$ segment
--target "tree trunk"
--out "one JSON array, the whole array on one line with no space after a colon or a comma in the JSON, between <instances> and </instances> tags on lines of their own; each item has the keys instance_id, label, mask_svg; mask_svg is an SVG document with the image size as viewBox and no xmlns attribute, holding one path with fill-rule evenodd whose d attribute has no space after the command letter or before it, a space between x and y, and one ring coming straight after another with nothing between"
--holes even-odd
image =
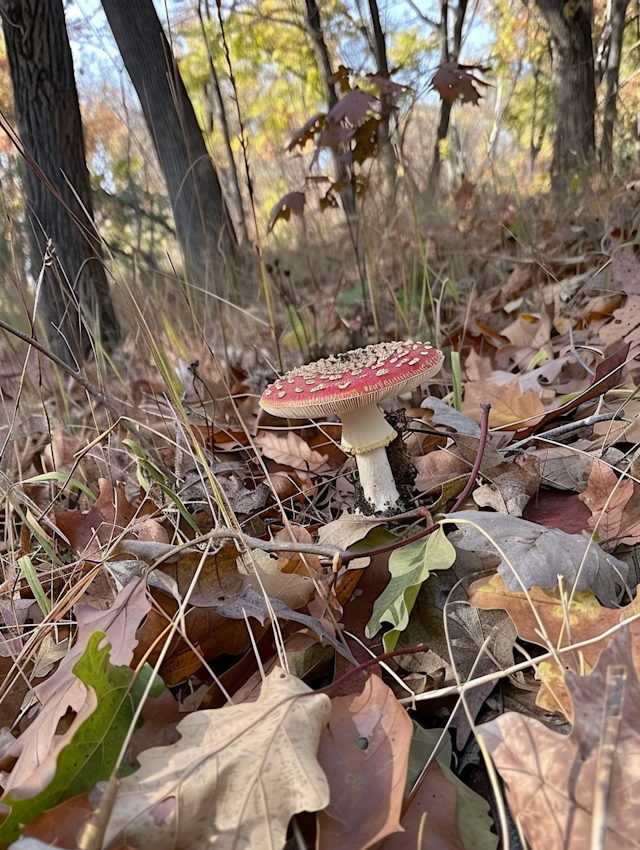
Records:
<instances>
[{"instance_id":1,"label":"tree trunk","mask_svg":"<svg viewBox=\"0 0 640 850\"><path fill-rule=\"evenodd\" d=\"M203 40L206 47L209 66L211 91L214 100L228 162L229 176L227 186L230 187L229 197L231 197L236 208L234 211L240 228L241 238L245 245L249 244L249 239L240 184L231 142L231 136L224 102L209 40L202 13L201 2L198 7L198 13ZM205 10L208 24L212 25L212 19L207 2Z\"/></svg>"},{"instance_id":2,"label":"tree trunk","mask_svg":"<svg viewBox=\"0 0 640 850\"><path fill-rule=\"evenodd\" d=\"M31 232L32 274L37 279L45 261L40 295L46 335L52 350L70 364L80 360L91 352L91 335L109 349L119 341L119 327L112 305L101 253L101 243L94 224L89 175L86 164L83 131L62 0L0 0L0 7L13 90L16 119L25 160L23 184Z\"/></svg>"},{"instance_id":3,"label":"tree trunk","mask_svg":"<svg viewBox=\"0 0 640 850\"><path fill-rule=\"evenodd\" d=\"M456 10L456 15L454 24L453 45L449 45L449 5L448 0L441 0L440 38L441 42L441 65L458 60L462 44L462 33L467 10L468 0L459 0ZM436 135L432 161L427 182L427 197L431 203L435 203L438 196L442 162L441 147L442 143L448 136L451 117L452 105L442 98L440 106L440 117Z\"/></svg>"},{"instance_id":4,"label":"tree trunk","mask_svg":"<svg viewBox=\"0 0 640 850\"><path fill-rule=\"evenodd\" d=\"M165 179L173 211L177 234L182 249L187 277L191 283L221 295L228 293L228 266L236 260L237 239L224 202L218 177L205 145L201 130L152 0L103 0L102 5L128 73L137 92Z\"/></svg>"},{"instance_id":5,"label":"tree trunk","mask_svg":"<svg viewBox=\"0 0 640 850\"><path fill-rule=\"evenodd\" d=\"M610 175L613 169L613 135L617 112L618 83L626 14L629 0L614 0L611 13L610 26L611 26L607 62L604 77L606 84L606 92L604 104L601 145L600 150L600 165L605 174Z\"/></svg>"},{"instance_id":6,"label":"tree trunk","mask_svg":"<svg viewBox=\"0 0 640 850\"><path fill-rule=\"evenodd\" d=\"M381 108L381 122L378 128L378 147L387 188L385 201L387 205L387 221L390 222L395 216L395 196L398 164L396 155L390 140L391 99L389 95L382 93L380 98ZM377 0L368 0L372 21L374 37L374 49L378 74L386 79L390 79L386 48L386 42L380 21Z\"/></svg>"},{"instance_id":7,"label":"tree trunk","mask_svg":"<svg viewBox=\"0 0 640 850\"><path fill-rule=\"evenodd\" d=\"M324 37L320 12L316 0L305 0L307 17L306 16L307 28L312 42L317 65L321 76L325 93L325 97L329 112L338 102L338 96L333 78L333 74L328 49ZM355 190L353 186L352 175L346 166L336 154L335 161L337 180L345 185L340 192L340 196L346 216L350 220L354 218L356 214Z\"/></svg>"},{"instance_id":8,"label":"tree trunk","mask_svg":"<svg viewBox=\"0 0 640 850\"><path fill-rule=\"evenodd\" d=\"M594 159L595 145L594 113L596 104L590 3L586 0L577 3L572 0L535 0L548 25L552 58L552 78L553 98L556 126L551 174L552 188L557 195L564 196L572 177L577 173L584 178L587 170Z\"/></svg>"}]
</instances>

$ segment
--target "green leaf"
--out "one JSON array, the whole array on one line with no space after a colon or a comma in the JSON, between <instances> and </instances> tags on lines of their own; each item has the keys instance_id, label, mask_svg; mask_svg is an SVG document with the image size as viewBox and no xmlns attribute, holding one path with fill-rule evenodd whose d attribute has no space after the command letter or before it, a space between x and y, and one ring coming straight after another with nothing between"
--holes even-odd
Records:
<instances>
[{"instance_id":1,"label":"green leaf","mask_svg":"<svg viewBox=\"0 0 640 850\"><path fill-rule=\"evenodd\" d=\"M84 654L73 668L74 674L96 692L97 708L79 728L68 745L61 750L57 762L55 774L50 784L34 797L19 799L8 796L2 799L2 803L11 806L11 811L0 827L0 845L7 845L19 838L21 825L31 823L43 812L71 798L89 791L100 781L108 779L116 764L124 741L145 688L154 671L146 664L136 679L131 667L113 665L109 662L110 644L98 648L106 633L98 631L90 636ZM157 676L149 694L157 697L164 687Z\"/></svg>"},{"instance_id":2,"label":"green leaf","mask_svg":"<svg viewBox=\"0 0 640 850\"><path fill-rule=\"evenodd\" d=\"M393 551L389 560L390 582L374 605L372 616L366 627L366 634L370 639L379 631L383 623L390 623L394 628L385 634L383 640L385 651L392 651L396 644L400 633L407 627L410 614L422 584L428 577L431 571L450 568L455 561L455 549L445 536L444 531L440 528L426 539L402 547Z\"/></svg>"}]
</instances>

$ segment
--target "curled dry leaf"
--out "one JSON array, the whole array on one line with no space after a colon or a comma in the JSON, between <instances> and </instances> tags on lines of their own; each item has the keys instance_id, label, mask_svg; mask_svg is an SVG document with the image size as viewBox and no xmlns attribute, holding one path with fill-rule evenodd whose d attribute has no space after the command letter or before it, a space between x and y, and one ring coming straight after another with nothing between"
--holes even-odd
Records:
<instances>
[{"instance_id":1,"label":"curled dry leaf","mask_svg":"<svg viewBox=\"0 0 640 850\"><path fill-rule=\"evenodd\" d=\"M496 477L491 483L482 485L473 492L473 499L480 507L491 507L498 512L520 517L530 500L537 493L540 482L540 475L538 459L530 455L517 456L509 469Z\"/></svg>"},{"instance_id":2,"label":"curled dry leaf","mask_svg":"<svg viewBox=\"0 0 640 850\"><path fill-rule=\"evenodd\" d=\"M372 95L365 92L356 87L337 103L331 110L327 116L327 123L331 123L338 124L345 121L352 126L356 127L364 123L368 112L376 102L376 98Z\"/></svg>"},{"instance_id":3,"label":"curled dry leaf","mask_svg":"<svg viewBox=\"0 0 640 850\"><path fill-rule=\"evenodd\" d=\"M605 833L599 847L640 848L640 815L635 790L640 782L640 764L636 756L640 746L640 686L631 658L631 642L628 630L623 627L600 657L597 666L589 676L579 676L569 670L564 677L573 705L574 723L569 737L555 733L538 721L519 713L509 712L478 728L506 787L506 795L514 820L518 823L531 850L581 850L592 845L592 827L598 792L605 794L606 806L597 813ZM612 761L601 763L606 750Z\"/></svg>"},{"instance_id":4,"label":"curled dry leaf","mask_svg":"<svg viewBox=\"0 0 640 850\"><path fill-rule=\"evenodd\" d=\"M318 758L328 778L331 798L329 805L317 815L317 835L316 850L333 850L340 847L352 850L365 850L392 833L401 830L400 820L413 726L410 719L390 689L378 676L371 675L360 693L332 699L329 721L321 737Z\"/></svg>"},{"instance_id":5,"label":"curled dry leaf","mask_svg":"<svg viewBox=\"0 0 640 850\"><path fill-rule=\"evenodd\" d=\"M202 710L188 715L177 727L182 739L170 746L151 749L139 754L140 770L120 782L105 841L105 848L115 848L125 843L142 850L173 850L177 846L203 850L213 844L220 850L236 850L241 847L282 849L291 815L301 811L316 812L329 804L329 785L316 756L320 735L330 715L330 700L325 694L314 694L305 684L276 667L265 680L258 701L215 710Z\"/></svg>"},{"instance_id":6,"label":"curled dry leaf","mask_svg":"<svg viewBox=\"0 0 640 850\"><path fill-rule=\"evenodd\" d=\"M283 220L288 221L292 213L300 218L304 214L304 210L306 199L304 192L295 191L283 196L274 206L271 211L268 227L268 233L272 230L275 224L279 220Z\"/></svg>"},{"instance_id":7,"label":"curled dry leaf","mask_svg":"<svg viewBox=\"0 0 640 850\"><path fill-rule=\"evenodd\" d=\"M628 525L623 523L623 517L628 503L634 492L634 482L629 478L619 478L609 465L598 459L594 459L589 476L586 489L579 497L590 510L592 515L589 521L589 528L593 530L599 543L616 545L622 533L627 531Z\"/></svg>"}]
</instances>

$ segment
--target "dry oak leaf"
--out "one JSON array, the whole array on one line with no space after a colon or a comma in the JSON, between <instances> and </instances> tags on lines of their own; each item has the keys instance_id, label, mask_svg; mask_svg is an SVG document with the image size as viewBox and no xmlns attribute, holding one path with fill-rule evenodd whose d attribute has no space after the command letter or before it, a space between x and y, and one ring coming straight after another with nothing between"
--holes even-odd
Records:
<instances>
[{"instance_id":1,"label":"dry oak leaf","mask_svg":"<svg viewBox=\"0 0 640 850\"><path fill-rule=\"evenodd\" d=\"M330 111L327 116L327 124L333 123L335 124L346 121L354 127L361 125L365 121L367 114L371 107L375 104L377 99L372 95L363 91L356 87L338 102Z\"/></svg>"},{"instance_id":2,"label":"dry oak leaf","mask_svg":"<svg viewBox=\"0 0 640 850\"><path fill-rule=\"evenodd\" d=\"M84 684L73 672L73 667L83 654L90 636L97 631L106 632L102 644L111 643L110 661L115 665L126 665L131 662L137 642L136 634L139 623L149 612L151 604L147 596L145 578L140 578L129 583L118 595L110 609L100 610L79 602L73 607L79 629L74 645L59 665L56 671L32 690L40 706L36 717L4 755L18 758L15 766L3 783L5 795L11 791L13 796L34 796L49 784L55 775L58 754L71 741L77 730L96 708L95 692ZM74 715L71 724L63 731L59 731L59 722L68 712Z\"/></svg>"},{"instance_id":3,"label":"dry oak leaf","mask_svg":"<svg viewBox=\"0 0 640 850\"><path fill-rule=\"evenodd\" d=\"M329 804L329 785L316 756L322 731L330 715L330 700L325 694L316 694L304 683L277 667L265 679L258 701L219 709L194 711L177 725L182 738L172 746L152 748L139 754L140 769L120 782L105 840L105 849L127 844L142 850L169 850L182 846L197 850L215 846L217 850L239 850L247 848L269 848L273 850L284 847L290 817L301 811L316 812Z\"/></svg>"},{"instance_id":4,"label":"dry oak leaf","mask_svg":"<svg viewBox=\"0 0 640 850\"><path fill-rule=\"evenodd\" d=\"M505 785L509 808L531 850L581 850L592 845L592 827L596 793L602 782L601 754L607 745L612 751L612 761L608 771L603 841L597 845L607 850L640 848L640 811L636 793L640 782L640 685L631 660L631 640L628 628L623 627L600 657L597 666L589 676L579 676L570 671L565 674L566 684L573 704L574 722L569 737L554 733L539 721L511 711L477 728ZM613 736L610 721L617 721Z\"/></svg>"},{"instance_id":5,"label":"dry oak leaf","mask_svg":"<svg viewBox=\"0 0 640 850\"><path fill-rule=\"evenodd\" d=\"M499 385L487 380L466 383L462 412L479 422L481 418L481 403L491 403L489 422L490 428L501 428L505 430L517 430L524 425L533 426L543 418L545 410L538 394L531 390L522 393L518 378L506 384Z\"/></svg>"},{"instance_id":6,"label":"dry oak leaf","mask_svg":"<svg viewBox=\"0 0 640 850\"><path fill-rule=\"evenodd\" d=\"M403 831L400 822L413 726L406 712L387 685L377 676L370 676L361 693L332 699L330 720L321 737L318 758L328 778L331 792L331 801L326 809L317 815L317 835L316 850L334 850L341 847L351 850L365 850L394 832Z\"/></svg>"},{"instance_id":7,"label":"dry oak leaf","mask_svg":"<svg viewBox=\"0 0 640 850\"><path fill-rule=\"evenodd\" d=\"M265 456L282 465L306 472L320 472L328 470L327 456L313 450L303 439L290 430L286 435L278 434L271 432L265 432L256 437L255 442Z\"/></svg>"},{"instance_id":8,"label":"dry oak leaf","mask_svg":"<svg viewBox=\"0 0 640 850\"><path fill-rule=\"evenodd\" d=\"M478 609L504 609L514 622L518 635L522 640L548 648L543 635L547 637L553 647L560 648L595 638L622 622L640 614L640 596L624 608L609 608L601 606L590 589L573 594L570 605L561 599L558 593L537 588L529 589L528 599L524 593L508 590L499 574L473 582L469 589L469 602ZM576 662L588 670L593 668L600 654L612 638L607 637L582 648L578 653L563 653L563 668L552 662L544 662L538 666L537 677L544 681L536 704L553 711L562 710L571 720L571 706L564 684L563 676L566 669L576 670ZM640 620L634 619L628 624L633 644L635 667L640 672Z\"/></svg>"},{"instance_id":9,"label":"dry oak leaf","mask_svg":"<svg viewBox=\"0 0 640 850\"><path fill-rule=\"evenodd\" d=\"M471 471L471 466L466 460L446 450L430 452L422 456L413 458L413 462L418 471L415 481L415 488L423 493L431 493L441 488L443 484L460 477L468 478Z\"/></svg>"},{"instance_id":10,"label":"dry oak leaf","mask_svg":"<svg viewBox=\"0 0 640 850\"><path fill-rule=\"evenodd\" d=\"M610 543L615 545L625 530L622 524L625 509L634 492L634 485L632 480L628 478L620 479L609 465L598 459L594 459L589 476L586 489L579 497L590 510L592 514L588 524L590 529L596 531L596 538L600 544Z\"/></svg>"}]
</instances>

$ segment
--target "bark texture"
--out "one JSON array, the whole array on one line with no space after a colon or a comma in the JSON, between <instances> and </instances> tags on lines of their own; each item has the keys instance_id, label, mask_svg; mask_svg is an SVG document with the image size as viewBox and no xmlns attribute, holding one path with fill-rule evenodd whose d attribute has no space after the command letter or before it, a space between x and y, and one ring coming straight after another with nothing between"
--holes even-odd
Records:
<instances>
[{"instance_id":1,"label":"bark texture","mask_svg":"<svg viewBox=\"0 0 640 850\"><path fill-rule=\"evenodd\" d=\"M237 241L223 198L219 179L209 155L193 108L152 0L103 0L103 7L127 71L137 92L165 179L173 211L176 228L184 259L187 276L191 283L221 295L228 294L229 265L235 265Z\"/></svg>"},{"instance_id":2,"label":"bark texture","mask_svg":"<svg viewBox=\"0 0 640 850\"><path fill-rule=\"evenodd\" d=\"M594 114L596 102L593 46L592 41L592 10L589 0L535 0L548 25L552 60L552 76L553 98L556 127L551 175L553 188L557 194L564 194L572 177L577 174L585 176L594 158L595 148Z\"/></svg>"},{"instance_id":3,"label":"bark texture","mask_svg":"<svg viewBox=\"0 0 640 850\"><path fill-rule=\"evenodd\" d=\"M105 347L112 348L119 339L119 329L110 298L99 238L94 225L89 175L86 164L82 124L62 0L0 0L0 8L13 90L16 121L25 158L23 184L31 230L32 274L37 278L45 261L41 293L41 312L49 344L55 353L70 363L80 360L91 351L91 334L99 334Z\"/></svg>"},{"instance_id":4,"label":"bark texture","mask_svg":"<svg viewBox=\"0 0 640 850\"><path fill-rule=\"evenodd\" d=\"M629 0L614 0L611 10L611 15L609 23L610 28L607 61L604 76L606 90L603 113L602 134L600 149L600 164L604 173L610 175L613 169L613 135L617 114L617 106L619 75L626 14Z\"/></svg>"}]
</instances>

